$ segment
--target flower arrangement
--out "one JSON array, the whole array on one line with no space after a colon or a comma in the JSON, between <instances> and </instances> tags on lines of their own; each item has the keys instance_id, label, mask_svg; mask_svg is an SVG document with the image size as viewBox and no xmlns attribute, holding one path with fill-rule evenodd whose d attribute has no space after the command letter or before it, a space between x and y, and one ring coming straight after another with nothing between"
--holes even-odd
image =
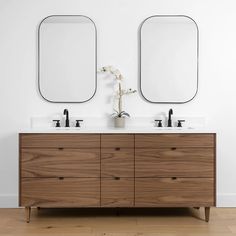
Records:
<instances>
[{"instance_id":1,"label":"flower arrangement","mask_svg":"<svg viewBox=\"0 0 236 236\"><path fill-rule=\"evenodd\" d=\"M122 75L118 69L116 69L112 66L105 66L100 69L100 72L108 72L114 76L116 81L118 84L118 89L115 93L115 97L118 101L117 108L113 108L115 112L115 113L112 114L113 117L118 118L126 117L130 117L130 115L122 109L122 104L123 96L132 94L137 92L137 91L130 88L128 89L123 89L122 86L122 82L124 79L123 75Z\"/></svg>"}]
</instances>

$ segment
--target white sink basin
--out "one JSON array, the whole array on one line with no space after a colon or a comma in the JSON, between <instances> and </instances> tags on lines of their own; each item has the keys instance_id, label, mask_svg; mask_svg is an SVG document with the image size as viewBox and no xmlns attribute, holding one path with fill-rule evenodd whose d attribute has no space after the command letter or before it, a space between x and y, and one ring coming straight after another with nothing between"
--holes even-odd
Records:
<instances>
[{"instance_id":1,"label":"white sink basin","mask_svg":"<svg viewBox=\"0 0 236 236\"><path fill-rule=\"evenodd\" d=\"M67 131L74 130L79 130L82 128L80 127L53 127L50 129L55 130L62 131L65 130L69 130Z\"/></svg>"},{"instance_id":2,"label":"white sink basin","mask_svg":"<svg viewBox=\"0 0 236 236\"><path fill-rule=\"evenodd\" d=\"M169 130L190 130L195 128L193 127L153 127L158 130L164 130L162 131Z\"/></svg>"}]
</instances>

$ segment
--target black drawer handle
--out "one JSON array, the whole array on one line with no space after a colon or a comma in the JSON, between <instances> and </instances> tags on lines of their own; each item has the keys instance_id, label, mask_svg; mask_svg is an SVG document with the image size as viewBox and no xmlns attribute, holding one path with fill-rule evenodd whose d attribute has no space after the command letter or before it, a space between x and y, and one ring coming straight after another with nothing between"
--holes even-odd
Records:
<instances>
[{"instance_id":1,"label":"black drawer handle","mask_svg":"<svg viewBox=\"0 0 236 236\"><path fill-rule=\"evenodd\" d=\"M114 177L115 180L120 180L120 177Z\"/></svg>"},{"instance_id":2,"label":"black drawer handle","mask_svg":"<svg viewBox=\"0 0 236 236\"><path fill-rule=\"evenodd\" d=\"M59 180L64 180L64 177L59 177Z\"/></svg>"},{"instance_id":3,"label":"black drawer handle","mask_svg":"<svg viewBox=\"0 0 236 236\"><path fill-rule=\"evenodd\" d=\"M173 177L170 179L175 180L177 179L177 177Z\"/></svg>"},{"instance_id":4,"label":"black drawer handle","mask_svg":"<svg viewBox=\"0 0 236 236\"><path fill-rule=\"evenodd\" d=\"M62 147L57 148L60 150L64 150L64 148Z\"/></svg>"},{"instance_id":5,"label":"black drawer handle","mask_svg":"<svg viewBox=\"0 0 236 236\"><path fill-rule=\"evenodd\" d=\"M115 149L116 151L120 151L121 148L120 147L116 147Z\"/></svg>"},{"instance_id":6,"label":"black drawer handle","mask_svg":"<svg viewBox=\"0 0 236 236\"><path fill-rule=\"evenodd\" d=\"M171 150L176 150L177 148L176 147L172 147Z\"/></svg>"}]
</instances>

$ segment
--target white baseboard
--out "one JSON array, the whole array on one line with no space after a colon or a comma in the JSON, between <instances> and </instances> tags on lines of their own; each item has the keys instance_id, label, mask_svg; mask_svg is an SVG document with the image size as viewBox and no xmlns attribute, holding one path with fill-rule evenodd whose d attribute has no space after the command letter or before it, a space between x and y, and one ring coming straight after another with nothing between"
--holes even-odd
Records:
<instances>
[{"instance_id":1,"label":"white baseboard","mask_svg":"<svg viewBox=\"0 0 236 236\"><path fill-rule=\"evenodd\" d=\"M18 195L8 194L0 194L0 208L17 208L18 206Z\"/></svg>"},{"instance_id":2,"label":"white baseboard","mask_svg":"<svg viewBox=\"0 0 236 236\"><path fill-rule=\"evenodd\" d=\"M236 207L236 193L220 193L218 194L217 195L217 207Z\"/></svg>"}]
</instances>

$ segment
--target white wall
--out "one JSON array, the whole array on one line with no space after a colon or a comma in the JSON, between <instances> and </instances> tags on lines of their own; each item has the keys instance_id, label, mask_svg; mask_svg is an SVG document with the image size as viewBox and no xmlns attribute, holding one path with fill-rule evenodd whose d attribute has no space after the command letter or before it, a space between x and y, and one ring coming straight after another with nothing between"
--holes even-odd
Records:
<instances>
[{"instance_id":1,"label":"white wall","mask_svg":"<svg viewBox=\"0 0 236 236\"><path fill-rule=\"evenodd\" d=\"M235 0L149 0L30 0L0 0L0 109L1 113L0 124L0 207L12 207L17 206L18 182L18 146L17 134L18 130L30 126L30 116L47 116L53 113L62 111L66 107L70 109L71 114L85 116L91 115L102 116L111 111L111 105L106 97L112 92L104 80L98 78L98 91L94 98L89 103L69 105L48 103L41 98L37 90L37 27L43 17L53 14L82 14L90 17L96 22L98 33L98 66L111 64L119 68L126 77L127 86L138 88L138 65L137 34L139 25L146 17L156 14L183 14L191 16L198 24L200 31L200 56L199 91L197 96L192 102L181 105L160 105L150 104L144 101L139 94L126 98L126 110L131 114L137 116L152 116L159 112L168 110L172 106L176 115L203 115L207 117L210 123L218 132L217 153L217 189L219 206L236 206L236 158L235 153L236 131L236 72L235 68L236 60L236 29Z\"/></svg>"}]
</instances>

